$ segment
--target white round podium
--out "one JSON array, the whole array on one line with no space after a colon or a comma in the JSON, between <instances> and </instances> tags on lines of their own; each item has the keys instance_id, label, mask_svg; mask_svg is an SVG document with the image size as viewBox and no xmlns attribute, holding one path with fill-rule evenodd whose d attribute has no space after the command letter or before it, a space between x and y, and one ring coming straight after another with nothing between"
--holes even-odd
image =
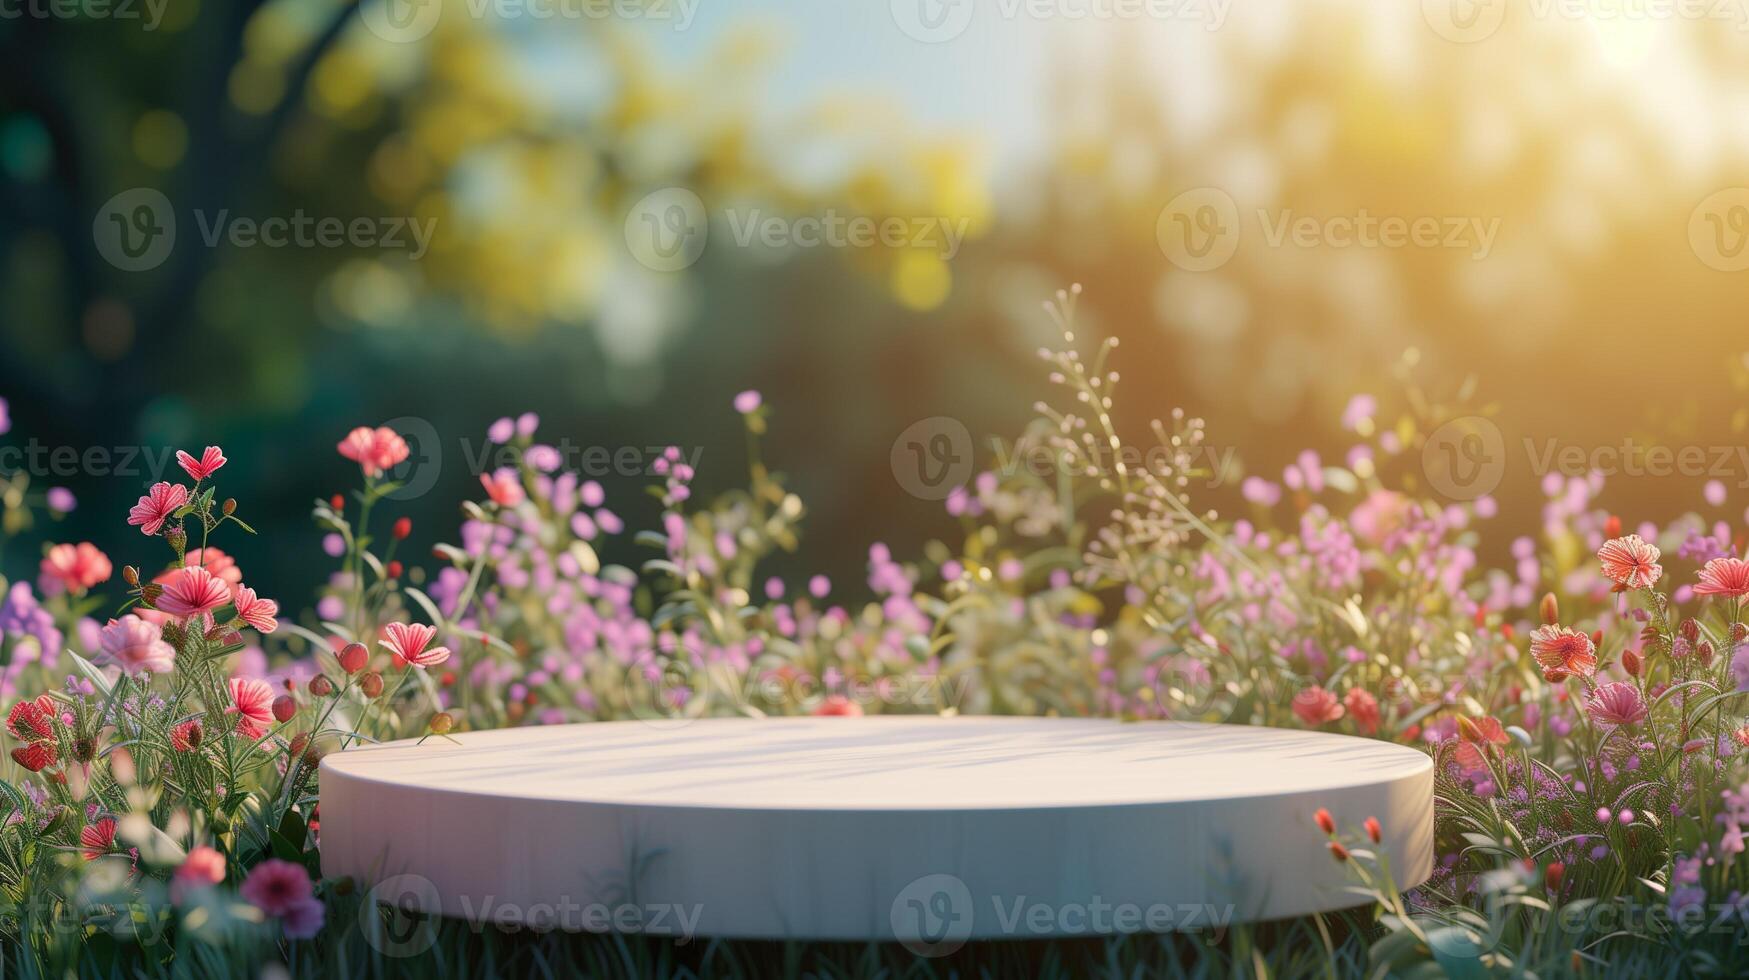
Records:
<instances>
[{"instance_id":1,"label":"white round podium","mask_svg":"<svg viewBox=\"0 0 1749 980\"><path fill-rule=\"evenodd\" d=\"M924 955L949 952L971 938L1022 938L1197 929L1357 905L1348 871L1331 858L1312 814L1323 806L1349 831L1377 816L1397 884L1410 888L1430 875L1433 856L1433 767L1426 753L1388 743L1321 733L1238 726L1075 719L885 716L860 718L704 719L676 726L635 721L496 730L350 750L323 759L320 848L325 876L356 876L382 901L499 925L713 937L900 941Z\"/></svg>"}]
</instances>

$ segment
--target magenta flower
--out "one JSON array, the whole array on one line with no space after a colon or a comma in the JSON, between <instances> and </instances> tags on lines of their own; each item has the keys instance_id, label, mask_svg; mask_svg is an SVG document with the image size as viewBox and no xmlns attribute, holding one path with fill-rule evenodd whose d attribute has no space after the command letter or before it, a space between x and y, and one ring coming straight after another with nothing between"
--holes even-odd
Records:
<instances>
[{"instance_id":1,"label":"magenta flower","mask_svg":"<svg viewBox=\"0 0 1749 980\"><path fill-rule=\"evenodd\" d=\"M263 634L273 633L277 628L278 604L273 600L259 598L254 590L239 585L232 588L231 595L237 616L247 624Z\"/></svg>"},{"instance_id":2,"label":"magenta flower","mask_svg":"<svg viewBox=\"0 0 1749 980\"><path fill-rule=\"evenodd\" d=\"M230 594L224 582L201 567L186 567L172 572L164 582L161 593L153 604L158 611L183 619L206 614L230 601Z\"/></svg>"},{"instance_id":3,"label":"magenta flower","mask_svg":"<svg viewBox=\"0 0 1749 980\"><path fill-rule=\"evenodd\" d=\"M100 648L95 659L98 664L118 666L125 673L136 676L146 673L167 674L173 670L175 661L175 649L162 639L160 627L133 614L128 614L118 619L110 619L100 634Z\"/></svg>"},{"instance_id":4,"label":"magenta flower","mask_svg":"<svg viewBox=\"0 0 1749 980\"><path fill-rule=\"evenodd\" d=\"M1630 684L1622 682L1611 682L1596 689L1586 698L1586 710L1593 720L1600 724L1615 726L1631 725L1644 721L1648 716L1648 710L1637 688Z\"/></svg>"},{"instance_id":5,"label":"magenta flower","mask_svg":"<svg viewBox=\"0 0 1749 980\"><path fill-rule=\"evenodd\" d=\"M189 503L188 489L178 484L160 482L153 485L146 495L142 496L129 513L128 524L139 526L144 534L151 536L159 534L165 522L178 510Z\"/></svg>"},{"instance_id":6,"label":"magenta flower","mask_svg":"<svg viewBox=\"0 0 1749 980\"><path fill-rule=\"evenodd\" d=\"M302 865L277 858L270 858L252 868L239 889L242 897L268 915L283 916L295 907L313 900L313 886L307 871Z\"/></svg>"},{"instance_id":7,"label":"magenta flower","mask_svg":"<svg viewBox=\"0 0 1749 980\"><path fill-rule=\"evenodd\" d=\"M1749 594L1749 561L1732 557L1720 557L1708 561L1699 575L1699 583L1693 588L1697 595L1717 595L1739 598Z\"/></svg>"},{"instance_id":8,"label":"magenta flower","mask_svg":"<svg viewBox=\"0 0 1749 980\"><path fill-rule=\"evenodd\" d=\"M762 394L756 390L746 390L737 394L734 399L733 404L736 411L742 415L750 414L758 409L762 404Z\"/></svg>"},{"instance_id":9,"label":"magenta flower","mask_svg":"<svg viewBox=\"0 0 1749 980\"><path fill-rule=\"evenodd\" d=\"M215 446L207 446L198 461L189 453L179 450L176 454L177 463L198 484L224 465L227 461L220 448Z\"/></svg>"}]
</instances>

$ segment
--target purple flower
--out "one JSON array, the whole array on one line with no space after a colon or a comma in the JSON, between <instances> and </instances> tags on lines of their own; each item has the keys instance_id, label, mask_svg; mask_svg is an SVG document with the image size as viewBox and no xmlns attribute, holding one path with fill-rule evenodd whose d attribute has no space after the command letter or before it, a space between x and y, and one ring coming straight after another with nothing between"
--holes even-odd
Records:
<instances>
[{"instance_id":1,"label":"purple flower","mask_svg":"<svg viewBox=\"0 0 1749 980\"><path fill-rule=\"evenodd\" d=\"M76 506L76 500L74 495L68 488L56 486L49 488L46 494L46 501L49 508L54 512L63 514L72 512ZM0 428L0 432L5 432L4 428Z\"/></svg>"}]
</instances>

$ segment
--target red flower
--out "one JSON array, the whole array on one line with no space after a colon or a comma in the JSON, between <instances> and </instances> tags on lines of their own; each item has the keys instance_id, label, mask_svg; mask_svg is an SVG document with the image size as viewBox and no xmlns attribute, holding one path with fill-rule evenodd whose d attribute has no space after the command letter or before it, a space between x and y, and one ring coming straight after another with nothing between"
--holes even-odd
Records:
<instances>
[{"instance_id":1,"label":"red flower","mask_svg":"<svg viewBox=\"0 0 1749 980\"><path fill-rule=\"evenodd\" d=\"M410 519L406 517L402 517L397 519L392 528L393 537L398 540L404 540L411 535L412 523Z\"/></svg>"},{"instance_id":2,"label":"red flower","mask_svg":"<svg viewBox=\"0 0 1749 980\"><path fill-rule=\"evenodd\" d=\"M21 767L33 773L40 772L57 761L58 751L55 742L37 742L29 745L13 749L10 754L12 759Z\"/></svg>"},{"instance_id":3,"label":"red flower","mask_svg":"<svg viewBox=\"0 0 1749 980\"><path fill-rule=\"evenodd\" d=\"M480 480L490 499L502 507L514 507L524 502L525 494L516 472L508 467L503 467L490 474L481 474Z\"/></svg>"},{"instance_id":4,"label":"red flower","mask_svg":"<svg viewBox=\"0 0 1749 980\"><path fill-rule=\"evenodd\" d=\"M1590 676L1595 673L1597 662L1594 644L1591 637L1582 632L1559 626L1541 626L1531 634L1531 654L1547 673L1558 671L1568 675Z\"/></svg>"},{"instance_id":5,"label":"red flower","mask_svg":"<svg viewBox=\"0 0 1749 980\"><path fill-rule=\"evenodd\" d=\"M1749 561L1732 557L1722 557L1709 560L1699 575L1699 583L1693 588L1696 595L1718 595L1740 598L1749 594Z\"/></svg>"},{"instance_id":6,"label":"red flower","mask_svg":"<svg viewBox=\"0 0 1749 980\"><path fill-rule=\"evenodd\" d=\"M1381 718L1377 702L1373 695L1361 688L1356 687L1350 689L1343 700L1348 714L1354 721L1359 732L1366 735L1371 735L1377 732Z\"/></svg>"},{"instance_id":7,"label":"red flower","mask_svg":"<svg viewBox=\"0 0 1749 980\"><path fill-rule=\"evenodd\" d=\"M203 731L201 724L198 720L191 719L173 726L170 733L172 747L179 752L185 752L197 749L202 739Z\"/></svg>"},{"instance_id":8,"label":"red flower","mask_svg":"<svg viewBox=\"0 0 1749 980\"><path fill-rule=\"evenodd\" d=\"M51 547L39 566L44 583L51 583L77 594L82 594L94 586L109 579L113 570L111 562L105 554L89 541L76 544L59 544Z\"/></svg>"},{"instance_id":9,"label":"red flower","mask_svg":"<svg viewBox=\"0 0 1749 980\"><path fill-rule=\"evenodd\" d=\"M224 583L201 567L190 567L175 570L163 586L163 591L154 603L156 609L171 616L184 619L206 614L230 601L230 594Z\"/></svg>"},{"instance_id":10,"label":"red flower","mask_svg":"<svg viewBox=\"0 0 1749 980\"><path fill-rule=\"evenodd\" d=\"M1316 727L1338 720L1344 716L1345 710L1334 694L1319 686L1314 686L1297 694L1292 702L1292 709L1305 725Z\"/></svg>"},{"instance_id":11,"label":"red flower","mask_svg":"<svg viewBox=\"0 0 1749 980\"><path fill-rule=\"evenodd\" d=\"M1370 840L1375 844L1381 843L1382 839L1382 824L1374 817L1368 817L1363 824Z\"/></svg>"},{"instance_id":12,"label":"red flower","mask_svg":"<svg viewBox=\"0 0 1749 980\"><path fill-rule=\"evenodd\" d=\"M388 623L383 629L387 636L379 642L403 662L422 669L443 663L450 657L450 651L445 647L437 647L427 650L427 646L435 636L435 627L419 624Z\"/></svg>"},{"instance_id":13,"label":"red flower","mask_svg":"<svg viewBox=\"0 0 1749 980\"><path fill-rule=\"evenodd\" d=\"M1327 835L1333 835L1336 831L1336 826L1333 817L1327 809L1321 808L1314 813L1314 820L1318 827Z\"/></svg>"},{"instance_id":14,"label":"red flower","mask_svg":"<svg viewBox=\"0 0 1749 980\"><path fill-rule=\"evenodd\" d=\"M165 522L178 510L189 503L189 491L179 484L160 482L153 485L146 495L142 496L129 513L128 524L140 526L143 533L149 536L159 534Z\"/></svg>"},{"instance_id":15,"label":"red flower","mask_svg":"<svg viewBox=\"0 0 1749 980\"><path fill-rule=\"evenodd\" d=\"M83 859L90 861L102 857L112 849L116 834L117 825L115 819L107 816L82 829L80 835Z\"/></svg>"},{"instance_id":16,"label":"red flower","mask_svg":"<svg viewBox=\"0 0 1749 980\"><path fill-rule=\"evenodd\" d=\"M258 740L268 732L267 726L273 721L272 703L275 697L272 688L266 681L252 678L231 678L228 684L233 704L224 713L240 715L237 732L245 737Z\"/></svg>"},{"instance_id":17,"label":"red flower","mask_svg":"<svg viewBox=\"0 0 1749 980\"><path fill-rule=\"evenodd\" d=\"M6 721L6 727L13 737L29 742L54 739L54 724L59 718L59 709L53 696L44 694L33 700L24 700L17 703L10 709Z\"/></svg>"},{"instance_id":18,"label":"red flower","mask_svg":"<svg viewBox=\"0 0 1749 980\"><path fill-rule=\"evenodd\" d=\"M1659 580L1663 570L1657 563L1661 554L1658 548L1642 539L1635 533L1606 542L1597 553L1604 575L1624 588L1632 589L1649 588Z\"/></svg>"},{"instance_id":19,"label":"red flower","mask_svg":"<svg viewBox=\"0 0 1749 980\"><path fill-rule=\"evenodd\" d=\"M198 461L187 452L179 450L176 454L177 462L192 479L198 484L224 465L227 461L220 448L215 446L207 446Z\"/></svg>"},{"instance_id":20,"label":"red flower","mask_svg":"<svg viewBox=\"0 0 1749 980\"><path fill-rule=\"evenodd\" d=\"M1564 876L1565 866L1563 862L1551 862L1545 869L1545 884L1550 891L1558 891Z\"/></svg>"}]
</instances>

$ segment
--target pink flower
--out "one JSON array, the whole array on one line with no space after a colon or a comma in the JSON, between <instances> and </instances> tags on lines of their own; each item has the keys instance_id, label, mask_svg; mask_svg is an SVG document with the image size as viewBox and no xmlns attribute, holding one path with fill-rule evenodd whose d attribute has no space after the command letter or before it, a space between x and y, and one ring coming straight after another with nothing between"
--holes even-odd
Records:
<instances>
[{"instance_id":1,"label":"pink flower","mask_svg":"<svg viewBox=\"0 0 1749 980\"><path fill-rule=\"evenodd\" d=\"M59 544L52 547L41 562L40 569L46 592L51 590L45 586L50 583L76 594L82 594L94 586L110 578L113 568L107 556L89 541L76 544Z\"/></svg>"},{"instance_id":2,"label":"pink flower","mask_svg":"<svg viewBox=\"0 0 1749 980\"><path fill-rule=\"evenodd\" d=\"M1593 640L1583 632L1556 625L1545 625L1533 630L1530 643L1532 656L1545 671L1558 671L1588 677L1595 673L1597 662Z\"/></svg>"},{"instance_id":3,"label":"pink flower","mask_svg":"<svg viewBox=\"0 0 1749 980\"><path fill-rule=\"evenodd\" d=\"M313 899L313 886L307 871L302 865L277 858L269 858L251 869L239 890L243 898L270 916L282 916L295 907Z\"/></svg>"},{"instance_id":4,"label":"pink flower","mask_svg":"<svg viewBox=\"0 0 1749 980\"><path fill-rule=\"evenodd\" d=\"M226 876L226 861L222 853L209 846L202 845L190 850L174 874L171 886L172 901L180 905L189 889L199 889L222 883Z\"/></svg>"},{"instance_id":5,"label":"pink flower","mask_svg":"<svg viewBox=\"0 0 1749 980\"><path fill-rule=\"evenodd\" d=\"M1595 722L1614 726L1631 725L1645 720L1648 716L1648 710L1637 688L1625 682L1613 682L1600 686L1586 698L1586 710Z\"/></svg>"},{"instance_id":6,"label":"pink flower","mask_svg":"<svg viewBox=\"0 0 1749 980\"><path fill-rule=\"evenodd\" d=\"M1334 694L1318 685L1297 693L1293 700L1292 709L1305 725L1316 727L1341 719L1345 713L1345 709Z\"/></svg>"},{"instance_id":7,"label":"pink flower","mask_svg":"<svg viewBox=\"0 0 1749 980\"><path fill-rule=\"evenodd\" d=\"M110 817L104 817L83 828L80 833L80 843L82 847L82 857L88 862L108 854L113 847L116 834L117 821Z\"/></svg>"},{"instance_id":8,"label":"pink flower","mask_svg":"<svg viewBox=\"0 0 1749 980\"><path fill-rule=\"evenodd\" d=\"M250 626L264 634L273 633L277 628L277 619L278 605L274 600L258 598L254 590L239 585L232 588L231 595L237 616Z\"/></svg>"},{"instance_id":9,"label":"pink flower","mask_svg":"<svg viewBox=\"0 0 1749 980\"><path fill-rule=\"evenodd\" d=\"M1732 557L1722 557L1709 560L1699 575L1699 582L1693 590L1697 595L1721 595L1739 599L1749 594L1749 561Z\"/></svg>"},{"instance_id":10,"label":"pink flower","mask_svg":"<svg viewBox=\"0 0 1749 980\"><path fill-rule=\"evenodd\" d=\"M1371 735L1377 732L1380 722L1380 713L1376 699L1366 690L1357 687L1350 689L1344 699L1347 714L1354 720L1358 731L1366 735Z\"/></svg>"},{"instance_id":11,"label":"pink flower","mask_svg":"<svg viewBox=\"0 0 1749 980\"><path fill-rule=\"evenodd\" d=\"M408 458L410 451L406 442L399 434L386 427L371 428L362 426L353 429L337 447L342 456L359 463L366 476L374 476L392 468Z\"/></svg>"},{"instance_id":12,"label":"pink flower","mask_svg":"<svg viewBox=\"0 0 1749 980\"><path fill-rule=\"evenodd\" d=\"M189 492L183 485L160 482L153 485L146 495L142 496L129 513L128 524L140 526L143 533L150 536L159 534L165 522L178 510L189 503Z\"/></svg>"},{"instance_id":13,"label":"pink flower","mask_svg":"<svg viewBox=\"0 0 1749 980\"><path fill-rule=\"evenodd\" d=\"M742 415L750 414L758 409L762 403L762 397L760 392L756 390L745 390L735 396L733 405L736 411Z\"/></svg>"},{"instance_id":14,"label":"pink flower","mask_svg":"<svg viewBox=\"0 0 1749 980\"><path fill-rule=\"evenodd\" d=\"M175 570L163 584L161 593L153 603L156 609L170 616L183 619L206 614L230 601L230 594L223 581L211 574L201 567L188 567Z\"/></svg>"},{"instance_id":15,"label":"pink flower","mask_svg":"<svg viewBox=\"0 0 1749 980\"><path fill-rule=\"evenodd\" d=\"M100 664L115 665L134 677L143 674L169 674L174 668L176 650L162 638L160 628L134 614L128 614L118 619L110 619L100 634L100 650L95 660Z\"/></svg>"},{"instance_id":16,"label":"pink flower","mask_svg":"<svg viewBox=\"0 0 1749 980\"><path fill-rule=\"evenodd\" d=\"M450 651L444 647L425 649L435 636L435 627L419 624L388 623L383 629L387 636L379 642L401 661L421 669L443 663L450 657Z\"/></svg>"},{"instance_id":17,"label":"pink flower","mask_svg":"<svg viewBox=\"0 0 1749 980\"><path fill-rule=\"evenodd\" d=\"M1657 563L1661 554L1658 548L1633 533L1607 542L1597 552L1604 575L1625 589L1649 588L1657 582L1663 570Z\"/></svg>"},{"instance_id":18,"label":"pink flower","mask_svg":"<svg viewBox=\"0 0 1749 980\"><path fill-rule=\"evenodd\" d=\"M207 446L198 461L187 452L179 450L176 454L177 463L198 484L224 465L227 461L220 448L215 446Z\"/></svg>"},{"instance_id":19,"label":"pink flower","mask_svg":"<svg viewBox=\"0 0 1749 980\"><path fill-rule=\"evenodd\" d=\"M273 721L272 704L274 697L273 689L266 681L254 678L233 678L228 681L233 705L225 709L225 714L240 714L237 730L239 734L252 740L259 739L267 733L269 724Z\"/></svg>"},{"instance_id":20,"label":"pink flower","mask_svg":"<svg viewBox=\"0 0 1749 980\"><path fill-rule=\"evenodd\" d=\"M481 482L491 500L503 507L513 507L522 503L525 498L524 491L515 471L507 467L498 469L493 473L480 475Z\"/></svg>"}]
</instances>

